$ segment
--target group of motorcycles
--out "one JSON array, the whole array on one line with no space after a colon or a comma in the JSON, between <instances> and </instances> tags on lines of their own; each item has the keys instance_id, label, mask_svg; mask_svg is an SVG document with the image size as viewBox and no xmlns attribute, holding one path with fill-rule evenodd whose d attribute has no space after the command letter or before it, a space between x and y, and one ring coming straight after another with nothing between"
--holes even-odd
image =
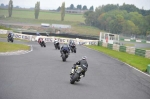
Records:
<instances>
[{"instance_id":1,"label":"group of motorcycles","mask_svg":"<svg viewBox=\"0 0 150 99\"><path fill-rule=\"evenodd\" d=\"M76 66L76 69L75 69L73 74L71 75L70 76L70 83L73 84L76 82L79 82L80 78L83 76L82 73L85 69L84 70L84 66ZM69 52L65 49L61 51L62 55L61 54L62 60L64 63L66 60L69 56ZM69 49L72 53L76 53L77 51L76 50L76 46L74 42L70 41L69 44L69 48L71 49ZM61 50L60 45L61 44L57 41L54 41L54 48L57 50ZM44 40L39 38L38 42L41 46L42 47L46 47L46 45L44 41L42 41Z\"/></svg>"},{"instance_id":2,"label":"group of motorcycles","mask_svg":"<svg viewBox=\"0 0 150 99\"><path fill-rule=\"evenodd\" d=\"M82 75L83 70L84 72L84 66L76 66L76 69L75 69L73 74L71 75L70 76L71 80L70 78L70 83L73 84L74 84L76 81L77 83ZM63 51L62 49L62 55L61 55L63 63L64 62L65 62L69 55L69 52L68 51L64 49ZM69 49L72 53L76 53L76 46L74 42L70 41L69 44L69 48L71 49ZM46 47L46 43L44 42L43 38L39 38L38 40L38 44L39 43L41 47ZM10 33L8 35L7 41L9 42L13 42L14 40L13 35L14 34ZM60 43L57 41L55 41L54 44L54 46L56 50L60 50Z\"/></svg>"},{"instance_id":3,"label":"group of motorcycles","mask_svg":"<svg viewBox=\"0 0 150 99\"><path fill-rule=\"evenodd\" d=\"M63 47L67 46L65 47L70 49L61 49L60 49L60 45L58 41L55 41L54 43L55 49L56 49L60 50L62 59L63 62L65 62L69 55L69 54L68 50L71 50L72 53L76 53L76 46L74 42L70 42L68 47L68 45L63 45Z\"/></svg>"},{"instance_id":4,"label":"group of motorcycles","mask_svg":"<svg viewBox=\"0 0 150 99\"><path fill-rule=\"evenodd\" d=\"M70 83L73 84L76 82L79 82L81 77L83 76L82 73L85 69L84 66L76 66L76 67L73 74L71 75L70 76ZM62 61L66 61L67 57L68 59L69 54L67 50L65 49L63 50L62 51L62 56L61 54L62 60ZM74 42L70 41L69 46L70 49L72 53L76 53L76 46ZM55 49L61 50L60 49L60 45L58 41L54 42L54 45Z\"/></svg>"}]
</instances>

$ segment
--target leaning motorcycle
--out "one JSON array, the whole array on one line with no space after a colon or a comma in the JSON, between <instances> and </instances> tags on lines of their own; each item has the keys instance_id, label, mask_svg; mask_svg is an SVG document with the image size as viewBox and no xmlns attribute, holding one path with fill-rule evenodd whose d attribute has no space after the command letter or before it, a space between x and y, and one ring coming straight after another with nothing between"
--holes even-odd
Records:
<instances>
[{"instance_id":1,"label":"leaning motorcycle","mask_svg":"<svg viewBox=\"0 0 150 99\"><path fill-rule=\"evenodd\" d=\"M57 41L55 42L54 43L55 49L56 49L60 50L60 46L58 41Z\"/></svg>"},{"instance_id":2,"label":"leaning motorcycle","mask_svg":"<svg viewBox=\"0 0 150 99\"><path fill-rule=\"evenodd\" d=\"M61 58L62 56L62 61L65 62L69 55L69 53L68 52L65 48L62 52Z\"/></svg>"},{"instance_id":3,"label":"leaning motorcycle","mask_svg":"<svg viewBox=\"0 0 150 99\"><path fill-rule=\"evenodd\" d=\"M41 46L42 47L46 47L46 43L44 42L43 38L39 38L38 41L38 42Z\"/></svg>"},{"instance_id":4,"label":"leaning motorcycle","mask_svg":"<svg viewBox=\"0 0 150 99\"><path fill-rule=\"evenodd\" d=\"M40 42L41 47L46 47L46 43L43 41Z\"/></svg>"},{"instance_id":5,"label":"leaning motorcycle","mask_svg":"<svg viewBox=\"0 0 150 99\"><path fill-rule=\"evenodd\" d=\"M70 76L71 80L70 78L70 83L73 84L76 82L78 82L81 78L82 76L83 78L82 72L84 72L88 69L87 68L85 65L79 66L81 65L77 65L75 69L73 74L71 75Z\"/></svg>"}]
</instances>

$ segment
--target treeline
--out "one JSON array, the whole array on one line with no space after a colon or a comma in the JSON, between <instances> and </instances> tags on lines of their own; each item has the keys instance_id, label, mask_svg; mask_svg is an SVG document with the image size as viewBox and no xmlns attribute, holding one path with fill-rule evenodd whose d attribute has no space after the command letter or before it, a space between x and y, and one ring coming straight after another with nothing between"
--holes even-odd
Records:
<instances>
[{"instance_id":1,"label":"treeline","mask_svg":"<svg viewBox=\"0 0 150 99\"><path fill-rule=\"evenodd\" d=\"M93 11L94 9L94 7L92 6L88 9L88 8L85 4L84 6L80 5L77 5L75 8L74 4L72 4L68 7L65 8L68 10L87 10ZM57 9L57 11L60 11L61 7L59 6Z\"/></svg>"},{"instance_id":2,"label":"treeline","mask_svg":"<svg viewBox=\"0 0 150 99\"><path fill-rule=\"evenodd\" d=\"M148 10L140 9L133 5L125 4L125 2L122 6L110 4L97 7L95 10L96 11L89 11L84 13L85 21L86 24L92 26L97 27L102 30L113 33L118 34L135 35L145 35L145 36L150 34L150 10Z\"/></svg>"},{"instance_id":3,"label":"treeline","mask_svg":"<svg viewBox=\"0 0 150 99\"><path fill-rule=\"evenodd\" d=\"M8 9L9 5L4 5L2 2L0 5L0 8ZM19 6L15 6L12 8L22 8Z\"/></svg>"}]
</instances>

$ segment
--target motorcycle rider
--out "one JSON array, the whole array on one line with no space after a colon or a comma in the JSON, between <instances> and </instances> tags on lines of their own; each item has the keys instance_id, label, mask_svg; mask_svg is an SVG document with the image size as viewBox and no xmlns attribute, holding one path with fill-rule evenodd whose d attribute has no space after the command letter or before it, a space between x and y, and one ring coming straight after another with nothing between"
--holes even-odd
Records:
<instances>
[{"instance_id":1,"label":"motorcycle rider","mask_svg":"<svg viewBox=\"0 0 150 99\"><path fill-rule=\"evenodd\" d=\"M54 46L56 43L57 42L59 41L55 38L54 42Z\"/></svg>"},{"instance_id":2,"label":"motorcycle rider","mask_svg":"<svg viewBox=\"0 0 150 99\"><path fill-rule=\"evenodd\" d=\"M38 42L40 45L43 40L43 38L39 38L38 41Z\"/></svg>"},{"instance_id":3,"label":"motorcycle rider","mask_svg":"<svg viewBox=\"0 0 150 99\"><path fill-rule=\"evenodd\" d=\"M77 64L74 64L70 73L71 76L73 74L75 69L76 69L77 66L83 66L84 64L84 71L82 72L83 78L84 76L85 78L85 73L87 70L88 66L87 59L86 61L87 57L85 56L83 56L82 59L77 62L75 63ZM80 79L82 76L80 78L79 76L79 81Z\"/></svg>"},{"instance_id":4,"label":"motorcycle rider","mask_svg":"<svg viewBox=\"0 0 150 99\"><path fill-rule=\"evenodd\" d=\"M9 32L8 35L8 37L13 37L13 33L11 32Z\"/></svg>"},{"instance_id":5,"label":"motorcycle rider","mask_svg":"<svg viewBox=\"0 0 150 99\"><path fill-rule=\"evenodd\" d=\"M69 42L69 46L72 52L73 48L75 49L76 49L76 46L74 41L73 40ZM73 47L73 46L74 46L75 47Z\"/></svg>"},{"instance_id":6,"label":"motorcycle rider","mask_svg":"<svg viewBox=\"0 0 150 99\"><path fill-rule=\"evenodd\" d=\"M69 44L70 48L72 44L74 44L76 43L72 40L70 40Z\"/></svg>"},{"instance_id":7,"label":"motorcycle rider","mask_svg":"<svg viewBox=\"0 0 150 99\"><path fill-rule=\"evenodd\" d=\"M68 54L70 53L70 49L68 45L69 44L64 44L63 46L62 44L60 51L62 57L63 51L64 49L67 50Z\"/></svg>"},{"instance_id":8,"label":"motorcycle rider","mask_svg":"<svg viewBox=\"0 0 150 99\"><path fill-rule=\"evenodd\" d=\"M11 32L9 32L7 36L7 37L10 41L11 38L13 41L13 36L15 35Z\"/></svg>"}]
</instances>

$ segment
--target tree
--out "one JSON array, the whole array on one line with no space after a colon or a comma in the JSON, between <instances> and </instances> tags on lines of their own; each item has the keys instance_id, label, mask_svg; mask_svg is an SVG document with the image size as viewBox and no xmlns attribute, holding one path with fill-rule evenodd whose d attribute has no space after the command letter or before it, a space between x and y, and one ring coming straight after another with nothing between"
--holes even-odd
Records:
<instances>
[{"instance_id":1,"label":"tree","mask_svg":"<svg viewBox=\"0 0 150 99\"><path fill-rule=\"evenodd\" d=\"M83 10L87 10L87 6L85 4L82 9Z\"/></svg>"},{"instance_id":2,"label":"tree","mask_svg":"<svg viewBox=\"0 0 150 99\"><path fill-rule=\"evenodd\" d=\"M64 21L65 13L65 2L63 2L61 8L61 21Z\"/></svg>"},{"instance_id":3,"label":"tree","mask_svg":"<svg viewBox=\"0 0 150 99\"><path fill-rule=\"evenodd\" d=\"M94 7L92 5L89 10L93 11L94 9Z\"/></svg>"},{"instance_id":4,"label":"tree","mask_svg":"<svg viewBox=\"0 0 150 99\"><path fill-rule=\"evenodd\" d=\"M35 19L38 19L39 14L40 10L40 2L37 2L35 5Z\"/></svg>"},{"instance_id":5,"label":"tree","mask_svg":"<svg viewBox=\"0 0 150 99\"><path fill-rule=\"evenodd\" d=\"M0 6L3 8L5 7L5 6L2 2Z\"/></svg>"},{"instance_id":6,"label":"tree","mask_svg":"<svg viewBox=\"0 0 150 99\"><path fill-rule=\"evenodd\" d=\"M74 5L72 3L70 6L71 11L73 8L74 10Z\"/></svg>"},{"instance_id":7,"label":"tree","mask_svg":"<svg viewBox=\"0 0 150 99\"><path fill-rule=\"evenodd\" d=\"M136 6L131 4L130 6L130 4L126 4L124 3L123 5L118 8L121 10L125 10L129 13L130 12L138 12L139 10Z\"/></svg>"},{"instance_id":8,"label":"tree","mask_svg":"<svg viewBox=\"0 0 150 99\"><path fill-rule=\"evenodd\" d=\"M82 5L77 5L77 9L81 10L82 9Z\"/></svg>"},{"instance_id":9,"label":"tree","mask_svg":"<svg viewBox=\"0 0 150 99\"><path fill-rule=\"evenodd\" d=\"M79 7L80 11L82 9L82 5L80 5Z\"/></svg>"},{"instance_id":10,"label":"tree","mask_svg":"<svg viewBox=\"0 0 150 99\"><path fill-rule=\"evenodd\" d=\"M12 15L13 3L13 1L11 0L9 1L8 12L10 18Z\"/></svg>"},{"instance_id":11,"label":"tree","mask_svg":"<svg viewBox=\"0 0 150 99\"><path fill-rule=\"evenodd\" d=\"M57 9L57 11L60 11L61 9L60 5Z\"/></svg>"}]
</instances>

